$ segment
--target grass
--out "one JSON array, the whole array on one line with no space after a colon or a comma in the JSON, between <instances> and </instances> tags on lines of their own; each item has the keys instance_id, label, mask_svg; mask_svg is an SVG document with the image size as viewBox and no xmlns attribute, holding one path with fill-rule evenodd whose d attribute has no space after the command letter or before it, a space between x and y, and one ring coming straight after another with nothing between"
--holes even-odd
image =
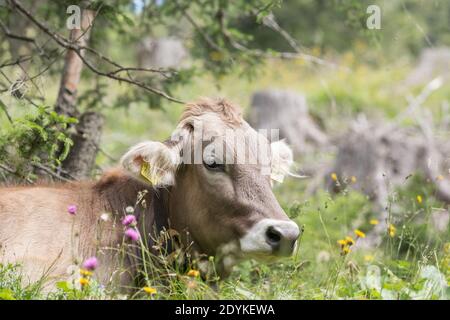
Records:
<instances>
[{"instance_id":1,"label":"grass","mask_svg":"<svg viewBox=\"0 0 450 320\"><path fill-rule=\"evenodd\" d=\"M42 283L26 285L18 265L0 265L0 299L97 299L120 298L145 299L403 299L450 299L450 231L448 226L443 230L438 230L433 222L434 216L445 213L448 208L436 200L431 184L415 174L404 187L390 192L391 205L389 221L397 230L394 236L389 235L388 230L381 231L382 244L369 249L362 246L368 238L357 238L358 249L353 245L349 253L344 255L337 241L351 235L355 239L354 229L358 228L369 235L374 227L369 221L379 216L368 199L350 187L339 195L331 195L324 189L311 196L304 195L308 181L291 179L274 189L277 197L289 216L305 228L298 251L293 257L273 263L264 263L251 260L239 264L228 279L223 280L212 286L198 277L194 277L167 264L163 267L149 266L159 276L155 279L149 269L144 275L148 286L156 289L157 293L149 294L139 287L136 293L125 297L112 288L105 288L95 283L95 272L89 286L79 287L78 278L58 283L53 293L47 294L42 289ZM405 92L397 86L409 71L409 66L404 64L382 69L354 63L354 58L350 54L342 58L353 71L331 70L320 70L294 62L281 64L273 62L252 82L232 75L219 80L220 86L207 75L174 92L186 100L193 100L200 96L225 96L247 108L250 103L250 94L256 90L274 86L303 92L307 97L311 112L321 121L328 132L343 132L348 119L363 111L372 118L394 118L406 108ZM132 144L145 139L162 140L169 136L182 110L181 106L167 103L162 110L151 110L142 103L134 103L126 109L105 110L106 126L102 140L102 149L116 159ZM435 92L427 101L424 107L429 109L438 121L442 116L441 101L450 99L450 91L443 87ZM26 112L15 100L7 98L3 102L12 108L14 117ZM114 160L100 153L97 164L105 168L116 164ZM127 88L111 82L111 95ZM53 104L55 88L50 88L46 103ZM4 115L0 113L0 124L7 124ZM417 94L421 88L412 88L410 94ZM421 204L416 198L421 195Z\"/></svg>"},{"instance_id":2,"label":"grass","mask_svg":"<svg viewBox=\"0 0 450 320\"><path fill-rule=\"evenodd\" d=\"M350 235L357 243L363 243L368 239L356 237L354 229L358 228L368 235L374 227L368 222L378 215L372 211L372 205L364 195L351 190L333 197L324 190L306 200L299 199L289 204L283 203L288 215L305 227L299 248L293 257L272 263L263 263L252 260L243 262L237 266L229 278L211 286L199 277L190 275L178 268L170 259L160 258L159 264L152 263L148 258L146 272L144 272L145 284L130 296L123 296L114 286L105 288L95 283L95 271L89 286L79 287L78 277L57 284L54 292L50 294L41 292L41 283L24 286L19 266L9 265L0 266L0 299L108 299L112 298L151 299L432 299L450 299L449 283L450 279L450 241L448 229L438 231L429 220L431 214L445 208L434 200L431 186L417 176L406 186L397 192L396 200L402 209L391 213L391 222L396 228L396 235L390 236L386 230L382 233L383 240L380 246L368 249L361 246L358 250L351 246L351 251L345 255L337 241ZM143 289L144 285L156 289L156 293L148 294ZM422 196L422 203L418 203L416 196L418 189ZM144 256L149 258L148 249L143 247ZM275 193L286 192L280 187ZM194 263L190 268L199 269Z\"/></svg>"}]
</instances>

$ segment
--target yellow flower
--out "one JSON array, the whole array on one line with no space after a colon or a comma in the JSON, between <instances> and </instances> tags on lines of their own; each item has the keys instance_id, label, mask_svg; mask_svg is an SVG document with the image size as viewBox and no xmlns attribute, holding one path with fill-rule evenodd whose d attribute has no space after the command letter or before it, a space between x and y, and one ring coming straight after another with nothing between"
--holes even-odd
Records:
<instances>
[{"instance_id":1,"label":"yellow flower","mask_svg":"<svg viewBox=\"0 0 450 320\"><path fill-rule=\"evenodd\" d=\"M334 181L337 181L338 179L337 174L333 172L331 175L331 179Z\"/></svg>"},{"instance_id":2,"label":"yellow flower","mask_svg":"<svg viewBox=\"0 0 450 320\"><path fill-rule=\"evenodd\" d=\"M342 249L341 253L342 255L346 255L351 252L350 247L348 246L344 246Z\"/></svg>"},{"instance_id":3,"label":"yellow flower","mask_svg":"<svg viewBox=\"0 0 450 320\"><path fill-rule=\"evenodd\" d=\"M374 260L374 256L369 254L370 255L365 255L364 258L365 261L368 262L372 262Z\"/></svg>"},{"instance_id":4,"label":"yellow flower","mask_svg":"<svg viewBox=\"0 0 450 320\"><path fill-rule=\"evenodd\" d=\"M357 181L357 178L354 176L351 177L351 182L354 183L358 182Z\"/></svg>"},{"instance_id":5,"label":"yellow flower","mask_svg":"<svg viewBox=\"0 0 450 320\"><path fill-rule=\"evenodd\" d=\"M145 286L147 287L143 287L143 290L148 294L153 295L151 294L155 294L157 293L157 289L156 288Z\"/></svg>"},{"instance_id":6,"label":"yellow flower","mask_svg":"<svg viewBox=\"0 0 450 320\"><path fill-rule=\"evenodd\" d=\"M354 244L355 242L353 238L349 236L348 236L345 238L346 244L350 246Z\"/></svg>"},{"instance_id":7,"label":"yellow flower","mask_svg":"<svg viewBox=\"0 0 450 320\"><path fill-rule=\"evenodd\" d=\"M79 282L81 286L84 286L89 285L89 280L86 278L83 277L79 279Z\"/></svg>"},{"instance_id":8,"label":"yellow flower","mask_svg":"<svg viewBox=\"0 0 450 320\"><path fill-rule=\"evenodd\" d=\"M93 273L91 271L84 269L80 269L80 275L86 277L88 277L92 275Z\"/></svg>"},{"instance_id":9,"label":"yellow flower","mask_svg":"<svg viewBox=\"0 0 450 320\"><path fill-rule=\"evenodd\" d=\"M364 238L366 237L365 233L358 229L355 229L354 231L357 237Z\"/></svg>"},{"instance_id":10,"label":"yellow flower","mask_svg":"<svg viewBox=\"0 0 450 320\"><path fill-rule=\"evenodd\" d=\"M389 224L388 229L388 233L390 237L394 237L396 233L396 228L393 224Z\"/></svg>"},{"instance_id":11,"label":"yellow flower","mask_svg":"<svg viewBox=\"0 0 450 320\"><path fill-rule=\"evenodd\" d=\"M445 178L441 175L439 175L435 178L439 181L445 180L443 179Z\"/></svg>"},{"instance_id":12,"label":"yellow flower","mask_svg":"<svg viewBox=\"0 0 450 320\"><path fill-rule=\"evenodd\" d=\"M192 269L188 271L187 275L193 277L198 277L200 274L201 273L197 270Z\"/></svg>"},{"instance_id":13,"label":"yellow flower","mask_svg":"<svg viewBox=\"0 0 450 320\"><path fill-rule=\"evenodd\" d=\"M368 222L372 225L376 225L379 224L379 220L376 219L372 219Z\"/></svg>"},{"instance_id":14,"label":"yellow flower","mask_svg":"<svg viewBox=\"0 0 450 320\"><path fill-rule=\"evenodd\" d=\"M345 240L338 240L337 243L342 246L346 246L347 245L347 241Z\"/></svg>"},{"instance_id":15,"label":"yellow flower","mask_svg":"<svg viewBox=\"0 0 450 320\"><path fill-rule=\"evenodd\" d=\"M418 203L420 204L424 201L423 200L421 195L417 195L417 197L416 198Z\"/></svg>"}]
</instances>

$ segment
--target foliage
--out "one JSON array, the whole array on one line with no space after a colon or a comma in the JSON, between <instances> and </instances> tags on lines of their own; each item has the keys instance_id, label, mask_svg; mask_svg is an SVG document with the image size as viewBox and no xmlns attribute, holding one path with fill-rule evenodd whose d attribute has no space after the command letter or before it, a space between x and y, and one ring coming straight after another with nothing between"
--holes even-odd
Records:
<instances>
[{"instance_id":1,"label":"foliage","mask_svg":"<svg viewBox=\"0 0 450 320\"><path fill-rule=\"evenodd\" d=\"M35 115L27 115L22 118L15 119L8 130L2 130L0 137L0 161L10 161L15 158L14 164L17 174L23 177L28 177L32 172L33 164L45 165L52 168L59 166L61 162L67 157L69 150L72 145L72 141L69 137L67 131L69 125L77 122L76 119L67 117L60 115L46 107L39 107ZM62 150L58 149L62 146Z\"/></svg>"},{"instance_id":2,"label":"foliage","mask_svg":"<svg viewBox=\"0 0 450 320\"><path fill-rule=\"evenodd\" d=\"M105 287L98 285L94 275L88 286L79 286L77 277L56 283L52 293L44 294L40 289L46 282L45 277L36 285L24 285L19 266L5 265L0 268L0 296L5 299L34 299L38 298L57 299L219 299L449 299L450 264L450 241L448 232L440 232L441 237L435 243L421 248L418 255L409 254L396 250L398 243L403 241L403 229L421 226L406 217L395 222L399 232L393 238L386 232L383 243L380 247L366 249L363 244L367 239L357 237L353 230L357 227L369 234L373 225L368 224L374 213L370 210L371 206L366 197L352 191L334 197L322 192L312 197L306 202L293 204L286 209L289 215L306 226L298 250L293 257L272 263L251 260L241 263L227 279L215 283L214 270L211 276L203 279L193 270L203 269L197 260L191 260L187 265L183 261L186 252L178 250L171 255L155 255L145 246L144 241L137 244L137 249L141 251L145 266L141 269L143 280L131 294L125 295L113 283ZM349 235L361 246L344 255L340 249L337 240ZM137 251L125 242L121 248L122 252ZM406 209L417 210L414 201L410 201ZM428 239L416 239L414 243L425 243ZM408 193L409 199L415 199L414 194Z\"/></svg>"}]
</instances>

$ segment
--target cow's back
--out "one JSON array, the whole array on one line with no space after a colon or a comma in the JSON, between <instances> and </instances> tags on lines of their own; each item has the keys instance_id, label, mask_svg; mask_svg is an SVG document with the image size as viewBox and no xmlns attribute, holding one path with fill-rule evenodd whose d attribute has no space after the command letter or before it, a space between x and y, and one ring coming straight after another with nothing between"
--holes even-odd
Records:
<instances>
[{"instance_id":1,"label":"cow's back","mask_svg":"<svg viewBox=\"0 0 450 320\"><path fill-rule=\"evenodd\" d=\"M95 274L96 279L105 285L117 281L129 285L133 277L130 264L132 259L120 259L122 252L116 248L123 240L123 229L119 221L124 214L127 206L134 206L140 192L146 190L144 198L146 205L136 207L136 217L147 216L143 220L147 225L143 230L152 230L154 218L153 209L153 189L139 181L128 176L120 170L115 169L108 172L98 182L79 182L48 186L0 188L0 263L22 263L23 274L32 282L38 280L45 274L51 290L54 281L70 279L70 273L77 269L86 258L95 254L101 263ZM68 213L68 207L72 205L78 206L75 215ZM100 218L103 213L108 213L109 218L106 222ZM80 275L76 272L72 275L76 278Z\"/></svg>"},{"instance_id":2,"label":"cow's back","mask_svg":"<svg viewBox=\"0 0 450 320\"><path fill-rule=\"evenodd\" d=\"M56 187L46 186L7 188L0 188L0 242L1 248L0 259L1 263L18 263L22 265L22 271L30 281L37 281L45 274L50 274L56 277L65 276L68 268L76 262L81 256L85 255L86 245L86 233L92 217L84 208L87 202L82 195L90 193L84 191L84 186L65 185ZM78 205L78 211L74 216L68 213L69 205Z\"/></svg>"}]
</instances>

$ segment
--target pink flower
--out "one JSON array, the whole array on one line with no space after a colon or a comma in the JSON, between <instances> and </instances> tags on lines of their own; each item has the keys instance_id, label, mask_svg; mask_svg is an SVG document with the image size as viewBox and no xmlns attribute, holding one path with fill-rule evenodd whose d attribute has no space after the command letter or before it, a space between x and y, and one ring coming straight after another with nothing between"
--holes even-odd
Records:
<instances>
[{"instance_id":1,"label":"pink flower","mask_svg":"<svg viewBox=\"0 0 450 320\"><path fill-rule=\"evenodd\" d=\"M137 241L140 237L139 233L134 229L133 228L129 228L125 231L125 235L129 240L133 241Z\"/></svg>"},{"instance_id":2,"label":"pink flower","mask_svg":"<svg viewBox=\"0 0 450 320\"><path fill-rule=\"evenodd\" d=\"M126 215L122 220L122 224L125 226L134 225L136 224L136 217L134 215L128 214L130 215Z\"/></svg>"},{"instance_id":3,"label":"pink flower","mask_svg":"<svg viewBox=\"0 0 450 320\"><path fill-rule=\"evenodd\" d=\"M75 215L77 211L77 206L75 205L69 205L67 209L68 213L72 215Z\"/></svg>"},{"instance_id":4,"label":"pink flower","mask_svg":"<svg viewBox=\"0 0 450 320\"><path fill-rule=\"evenodd\" d=\"M84 261L83 266L84 269L91 270L91 271L96 269L98 266L98 261L96 257L94 256L93 256Z\"/></svg>"}]
</instances>

